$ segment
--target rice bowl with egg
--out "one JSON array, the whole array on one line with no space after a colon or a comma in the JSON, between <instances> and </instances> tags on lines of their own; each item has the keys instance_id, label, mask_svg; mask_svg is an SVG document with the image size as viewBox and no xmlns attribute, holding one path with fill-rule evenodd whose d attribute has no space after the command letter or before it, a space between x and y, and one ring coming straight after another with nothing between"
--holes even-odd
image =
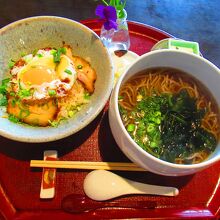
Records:
<instances>
[{"instance_id":1,"label":"rice bowl with egg","mask_svg":"<svg viewBox=\"0 0 220 220\"><path fill-rule=\"evenodd\" d=\"M83 91L86 91L83 96L83 104L71 109L66 110L75 102L82 101L80 93L75 97L75 101L70 99L67 94L71 95L71 90L66 89L62 97L57 98L64 107L59 109L60 116L69 117L65 120L52 120L48 125L40 126L36 122L37 126L30 125L26 123L15 123L8 119L9 115L5 107L0 107L0 135L7 138L23 142L43 142L54 141L71 135L81 130L96 118L102 110L110 95L113 85L113 68L110 56L106 48L102 43L97 34L87 27L75 21L64 18L52 16L38 16L17 21L0 29L0 48L2 53L0 55L0 82L3 80L4 88L8 82L3 79L11 78L8 75L10 71L8 63L11 59L16 62L23 56L33 53L34 49L40 50L49 48L59 50L66 45L70 45L73 57L77 57L79 62L84 62L94 70L96 74L96 80L91 80L90 76L86 77L81 72L87 72L84 63L78 63L71 59L74 64L77 75L73 74L72 75L76 82L81 84L79 88L83 87ZM35 100L27 97L23 97L30 105L39 102L38 105L46 99L50 99L52 104L58 104L51 101L55 99L52 95L58 96L58 92L48 91L51 90L57 90L52 87L49 87L41 97L41 100L37 100L41 96L35 95ZM64 74L68 75L68 66L62 68ZM68 84L66 80L61 79L60 85L64 85L64 82ZM82 65L82 68L76 69L77 65ZM27 94L25 89L22 93L26 96ZM25 82L28 91L29 83ZM100 66L100 57L102 57L102 62ZM23 116L29 112L25 111ZM19 78L23 79L18 73ZM48 118L44 120L48 122ZM39 57L41 60L43 57ZM35 84L32 82L32 86Z\"/></svg>"},{"instance_id":2,"label":"rice bowl with egg","mask_svg":"<svg viewBox=\"0 0 220 220\"><path fill-rule=\"evenodd\" d=\"M40 126L46 126L50 125L54 126L58 125L61 120L71 117L78 111L80 110L81 105L88 103L90 95L94 92L94 83L96 79L96 73L89 63L82 58L73 55L70 46L65 45L64 47L56 49L48 48L38 50L34 53L23 56L17 61L10 60L10 78L4 79L2 82L1 91L1 105L6 105L9 120L13 122L23 122L31 125Z\"/></svg>"}]
</instances>

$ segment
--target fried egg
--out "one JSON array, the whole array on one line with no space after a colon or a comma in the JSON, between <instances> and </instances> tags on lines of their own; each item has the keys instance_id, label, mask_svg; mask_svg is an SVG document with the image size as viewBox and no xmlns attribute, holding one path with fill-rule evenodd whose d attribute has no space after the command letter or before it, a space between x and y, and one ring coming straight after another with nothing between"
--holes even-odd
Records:
<instances>
[{"instance_id":1,"label":"fried egg","mask_svg":"<svg viewBox=\"0 0 220 220\"><path fill-rule=\"evenodd\" d=\"M25 97L25 99L34 100L38 100L50 98L52 96L61 97L66 96L68 92L72 87L75 81L77 76L75 68L73 62L69 57L64 54L60 55L60 62L54 62L54 53L57 51L53 49L42 49L38 50L36 54L29 54L23 57L22 56L23 65L16 65L11 69L11 73L13 77L12 82L14 84L13 88L14 92L18 92L20 89L24 89L28 90L32 92L30 97Z\"/></svg>"}]
</instances>

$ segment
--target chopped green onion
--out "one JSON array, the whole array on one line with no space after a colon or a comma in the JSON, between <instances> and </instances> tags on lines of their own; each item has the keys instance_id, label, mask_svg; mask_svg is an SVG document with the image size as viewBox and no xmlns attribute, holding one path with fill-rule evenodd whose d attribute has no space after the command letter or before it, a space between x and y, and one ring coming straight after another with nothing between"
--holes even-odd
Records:
<instances>
[{"instance_id":1,"label":"chopped green onion","mask_svg":"<svg viewBox=\"0 0 220 220\"><path fill-rule=\"evenodd\" d=\"M66 69L63 71L67 73L67 74L72 75L72 72L70 70Z\"/></svg>"},{"instance_id":2,"label":"chopped green onion","mask_svg":"<svg viewBox=\"0 0 220 220\"><path fill-rule=\"evenodd\" d=\"M123 96L118 96L118 100L120 101L123 100Z\"/></svg>"},{"instance_id":3,"label":"chopped green onion","mask_svg":"<svg viewBox=\"0 0 220 220\"><path fill-rule=\"evenodd\" d=\"M23 57L27 55L25 52L21 52L21 57Z\"/></svg>"},{"instance_id":4,"label":"chopped green onion","mask_svg":"<svg viewBox=\"0 0 220 220\"><path fill-rule=\"evenodd\" d=\"M157 144L155 142L151 142L150 145L151 148L153 148L157 147Z\"/></svg>"},{"instance_id":5,"label":"chopped green onion","mask_svg":"<svg viewBox=\"0 0 220 220\"><path fill-rule=\"evenodd\" d=\"M36 56L40 58L44 56L41 54L36 54Z\"/></svg>"},{"instance_id":6,"label":"chopped green onion","mask_svg":"<svg viewBox=\"0 0 220 220\"><path fill-rule=\"evenodd\" d=\"M18 123L19 121L19 119L15 116L13 114L9 114L8 118L11 122Z\"/></svg>"},{"instance_id":7,"label":"chopped green onion","mask_svg":"<svg viewBox=\"0 0 220 220\"><path fill-rule=\"evenodd\" d=\"M77 67L78 69L82 69L84 67L82 65L78 65Z\"/></svg>"},{"instance_id":8,"label":"chopped green onion","mask_svg":"<svg viewBox=\"0 0 220 220\"><path fill-rule=\"evenodd\" d=\"M84 98L88 100L90 99L91 95L87 92L84 93Z\"/></svg>"},{"instance_id":9,"label":"chopped green onion","mask_svg":"<svg viewBox=\"0 0 220 220\"><path fill-rule=\"evenodd\" d=\"M31 91L26 89L21 89L18 91L18 95L22 100L22 98L31 96Z\"/></svg>"},{"instance_id":10,"label":"chopped green onion","mask_svg":"<svg viewBox=\"0 0 220 220\"><path fill-rule=\"evenodd\" d=\"M32 56L24 56L23 59L26 63L28 63L32 60Z\"/></svg>"},{"instance_id":11,"label":"chopped green onion","mask_svg":"<svg viewBox=\"0 0 220 220\"><path fill-rule=\"evenodd\" d=\"M77 107L76 105L76 110L79 111L81 110L81 106L79 104Z\"/></svg>"},{"instance_id":12,"label":"chopped green onion","mask_svg":"<svg viewBox=\"0 0 220 220\"><path fill-rule=\"evenodd\" d=\"M11 79L7 78L3 80L2 79L2 83L0 87L0 94L6 95L5 94L7 93L7 89L8 83L11 81L9 80Z\"/></svg>"},{"instance_id":13,"label":"chopped green onion","mask_svg":"<svg viewBox=\"0 0 220 220\"><path fill-rule=\"evenodd\" d=\"M60 62L61 58L62 53L63 54L66 54L66 48L60 48L54 53L53 54L53 59L55 63L56 63Z\"/></svg>"},{"instance_id":14,"label":"chopped green onion","mask_svg":"<svg viewBox=\"0 0 220 220\"><path fill-rule=\"evenodd\" d=\"M11 94L9 95L14 97L15 96L15 92L11 91L9 94Z\"/></svg>"},{"instance_id":15,"label":"chopped green onion","mask_svg":"<svg viewBox=\"0 0 220 220\"><path fill-rule=\"evenodd\" d=\"M58 51L54 49L53 49L51 50L50 51L51 56L52 55L56 53Z\"/></svg>"},{"instance_id":16,"label":"chopped green onion","mask_svg":"<svg viewBox=\"0 0 220 220\"><path fill-rule=\"evenodd\" d=\"M154 114L154 116L157 116L155 117L160 116L161 116L161 112L160 111L156 111Z\"/></svg>"},{"instance_id":17,"label":"chopped green onion","mask_svg":"<svg viewBox=\"0 0 220 220\"><path fill-rule=\"evenodd\" d=\"M69 117L73 117L74 113L74 111L70 111L72 110L68 111L68 115Z\"/></svg>"},{"instance_id":18,"label":"chopped green onion","mask_svg":"<svg viewBox=\"0 0 220 220\"><path fill-rule=\"evenodd\" d=\"M158 118L156 118L155 117L154 122L159 125L161 122L162 121Z\"/></svg>"},{"instance_id":19,"label":"chopped green onion","mask_svg":"<svg viewBox=\"0 0 220 220\"><path fill-rule=\"evenodd\" d=\"M13 98L11 102L13 108L14 107L15 107L17 100Z\"/></svg>"},{"instance_id":20,"label":"chopped green onion","mask_svg":"<svg viewBox=\"0 0 220 220\"><path fill-rule=\"evenodd\" d=\"M10 82L10 78L7 78L2 80L2 85L5 85L9 83Z\"/></svg>"},{"instance_id":21,"label":"chopped green onion","mask_svg":"<svg viewBox=\"0 0 220 220\"><path fill-rule=\"evenodd\" d=\"M135 130L135 125L133 124L129 124L127 127L127 131L131 132Z\"/></svg>"},{"instance_id":22,"label":"chopped green onion","mask_svg":"<svg viewBox=\"0 0 220 220\"><path fill-rule=\"evenodd\" d=\"M48 120L49 124L53 127L57 127L59 124L59 122L55 121Z\"/></svg>"},{"instance_id":23,"label":"chopped green onion","mask_svg":"<svg viewBox=\"0 0 220 220\"><path fill-rule=\"evenodd\" d=\"M16 62L15 61L11 59L8 63L8 66L11 70L13 68Z\"/></svg>"},{"instance_id":24,"label":"chopped green onion","mask_svg":"<svg viewBox=\"0 0 220 220\"><path fill-rule=\"evenodd\" d=\"M19 78L18 83L20 91L22 88L21 83Z\"/></svg>"},{"instance_id":25,"label":"chopped green onion","mask_svg":"<svg viewBox=\"0 0 220 220\"><path fill-rule=\"evenodd\" d=\"M168 95L168 102L170 106L173 106L172 99L172 95Z\"/></svg>"},{"instance_id":26,"label":"chopped green onion","mask_svg":"<svg viewBox=\"0 0 220 220\"><path fill-rule=\"evenodd\" d=\"M54 59L53 59L55 63L58 62L60 62L60 53L57 52L53 54Z\"/></svg>"},{"instance_id":27,"label":"chopped green onion","mask_svg":"<svg viewBox=\"0 0 220 220\"><path fill-rule=\"evenodd\" d=\"M62 48L60 48L60 50L62 54L66 54L66 48L64 47ZM58 50L59 50L59 49L58 48Z\"/></svg>"},{"instance_id":28,"label":"chopped green onion","mask_svg":"<svg viewBox=\"0 0 220 220\"><path fill-rule=\"evenodd\" d=\"M8 103L7 98L5 95L4 96L3 95L1 99L0 97L0 106L7 106Z\"/></svg>"},{"instance_id":29,"label":"chopped green onion","mask_svg":"<svg viewBox=\"0 0 220 220\"><path fill-rule=\"evenodd\" d=\"M54 90L48 90L48 94L51 96L55 96L56 95L56 91Z\"/></svg>"},{"instance_id":30,"label":"chopped green onion","mask_svg":"<svg viewBox=\"0 0 220 220\"><path fill-rule=\"evenodd\" d=\"M24 118L29 116L30 115L30 111L27 109L21 109L19 114L19 118Z\"/></svg>"},{"instance_id":31,"label":"chopped green onion","mask_svg":"<svg viewBox=\"0 0 220 220\"><path fill-rule=\"evenodd\" d=\"M155 128L154 124L149 124L147 127L147 132L150 133L154 131L155 129Z\"/></svg>"},{"instance_id":32,"label":"chopped green onion","mask_svg":"<svg viewBox=\"0 0 220 220\"><path fill-rule=\"evenodd\" d=\"M32 53L34 57L37 53L38 51L38 49L34 49L34 50Z\"/></svg>"}]
</instances>

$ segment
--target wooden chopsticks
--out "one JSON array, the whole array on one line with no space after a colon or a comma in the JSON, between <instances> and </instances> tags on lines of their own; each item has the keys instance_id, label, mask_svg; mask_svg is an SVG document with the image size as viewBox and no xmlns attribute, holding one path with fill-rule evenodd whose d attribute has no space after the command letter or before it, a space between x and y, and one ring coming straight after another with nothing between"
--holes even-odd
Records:
<instances>
[{"instance_id":1,"label":"wooden chopsticks","mask_svg":"<svg viewBox=\"0 0 220 220\"><path fill-rule=\"evenodd\" d=\"M30 163L30 167L41 167L54 168L71 169L75 169L92 170L99 169L108 170L112 170L131 171L147 171L144 169L139 167L133 163L115 162L97 162L77 161L53 161L35 160L31 160Z\"/></svg>"}]
</instances>

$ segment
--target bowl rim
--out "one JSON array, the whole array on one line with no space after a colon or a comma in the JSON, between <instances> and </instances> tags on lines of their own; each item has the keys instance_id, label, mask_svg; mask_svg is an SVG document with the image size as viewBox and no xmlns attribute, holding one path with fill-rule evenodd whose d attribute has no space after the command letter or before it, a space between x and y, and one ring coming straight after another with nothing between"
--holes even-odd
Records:
<instances>
[{"instance_id":1,"label":"bowl rim","mask_svg":"<svg viewBox=\"0 0 220 220\"><path fill-rule=\"evenodd\" d=\"M79 24L88 30L92 31L98 38L100 38L94 31L78 21L70 19L71 18L61 17L63 16L49 15L38 15L36 16L32 16L23 18L12 22L6 25L1 28L0 29L0 34L12 26L19 25L20 23L24 23L25 21L36 20L43 19L41 20L48 19L53 19L62 20L67 22L71 22Z\"/></svg>"},{"instance_id":2,"label":"bowl rim","mask_svg":"<svg viewBox=\"0 0 220 220\"><path fill-rule=\"evenodd\" d=\"M214 157L196 164L177 164L165 161L161 159L157 158L146 151L139 146L131 137L128 133L124 126L119 112L118 103L118 98L119 90L121 86L123 81L130 69L131 68L139 62L149 56L160 53L165 55L169 53L176 54L176 53L185 55L190 56L194 59L198 59L204 62L220 74L220 69L215 65L208 60L203 57L190 53L184 51L180 51L167 49L162 49L164 50L159 50L151 51L140 56L126 71L118 80L117 84L115 85L114 92L114 104L113 104L115 108L116 117L119 125L127 139L133 146L138 152L142 154L147 158L149 157L151 159L155 162L160 164L166 167L171 167L177 169L201 169L207 167L216 162L220 159L220 154ZM132 76L129 77L126 81L129 79L137 73L132 73Z\"/></svg>"},{"instance_id":3,"label":"bowl rim","mask_svg":"<svg viewBox=\"0 0 220 220\"><path fill-rule=\"evenodd\" d=\"M99 37L93 30L81 23L77 21L68 18L57 16L44 15L42 16L34 16L21 19L8 24L0 29L0 35L6 31L13 29L22 24L26 22L32 22L39 20L39 21L43 21L52 19L58 21L64 22L71 25L72 24L78 25L82 29L91 33L98 39L100 40L100 43L103 47L103 49L108 56L109 58L109 68L111 72L110 82L105 94L103 97L103 102L100 102L93 114L91 114L89 118L86 122L87 123L82 123L75 129L71 129L67 132L58 132L55 134L48 137L30 137L32 136L24 137L17 136L16 133L10 133L5 130L0 129L0 135L6 138L17 141L21 142L34 143L42 143L46 142L55 141L69 136L74 134L78 132L89 125L99 114L102 110L107 102L110 96L113 86L114 78L113 63L111 58L110 53ZM53 128L49 127L49 129L56 129L54 128ZM44 128L44 129L48 128L48 127ZM41 128L43 127L38 127Z\"/></svg>"}]
</instances>

